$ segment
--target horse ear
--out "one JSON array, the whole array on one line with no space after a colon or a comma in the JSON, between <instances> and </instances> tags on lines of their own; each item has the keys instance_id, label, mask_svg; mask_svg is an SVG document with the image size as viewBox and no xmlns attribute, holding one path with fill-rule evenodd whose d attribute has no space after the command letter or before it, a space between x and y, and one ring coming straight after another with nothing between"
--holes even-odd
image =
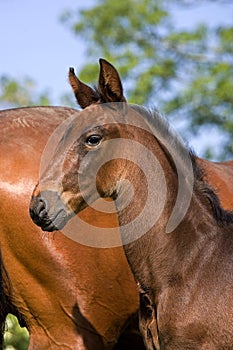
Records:
<instances>
[{"instance_id":1,"label":"horse ear","mask_svg":"<svg viewBox=\"0 0 233 350\"><path fill-rule=\"evenodd\" d=\"M90 105L97 102L99 98L98 94L92 88L85 84L77 78L76 74L75 76L74 68L71 67L69 70L69 76L68 74L70 84L71 86L77 101L81 108L85 108Z\"/></svg>"},{"instance_id":2,"label":"horse ear","mask_svg":"<svg viewBox=\"0 0 233 350\"><path fill-rule=\"evenodd\" d=\"M114 66L107 61L103 59L99 59L100 67L99 82L98 89L104 102L126 102L126 100L123 94L123 89L120 77L117 71Z\"/></svg>"}]
</instances>

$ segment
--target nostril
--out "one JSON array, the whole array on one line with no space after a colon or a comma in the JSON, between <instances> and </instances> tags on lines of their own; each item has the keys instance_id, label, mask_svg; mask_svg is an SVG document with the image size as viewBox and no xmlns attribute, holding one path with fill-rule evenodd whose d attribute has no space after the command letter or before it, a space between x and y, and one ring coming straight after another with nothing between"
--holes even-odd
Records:
<instances>
[{"instance_id":1,"label":"nostril","mask_svg":"<svg viewBox=\"0 0 233 350\"><path fill-rule=\"evenodd\" d=\"M44 199L40 197L33 197L31 201L30 210L30 214L33 219L38 218L42 218L40 219L47 217L47 205Z\"/></svg>"},{"instance_id":2,"label":"nostril","mask_svg":"<svg viewBox=\"0 0 233 350\"><path fill-rule=\"evenodd\" d=\"M46 210L46 205L45 201L41 198L40 198L37 205L37 212L41 217L42 213L44 213Z\"/></svg>"},{"instance_id":3,"label":"nostril","mask_svg":"<svg viewBox=\"0 0 233 350\"><path fill-rule=\"evenodd\" d=\"M47 231L52 231L57 230L65 225L66 221L66 213L64 205L59 196L57 192L49 191L44 191L32 196L29 209L31 218L35 224L42 228L42 230Z\"/></svg>"}]
</instances>

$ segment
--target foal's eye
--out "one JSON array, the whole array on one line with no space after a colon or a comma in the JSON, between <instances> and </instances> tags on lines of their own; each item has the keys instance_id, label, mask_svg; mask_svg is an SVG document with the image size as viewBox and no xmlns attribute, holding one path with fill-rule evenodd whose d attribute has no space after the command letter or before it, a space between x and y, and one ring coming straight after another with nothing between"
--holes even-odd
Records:
<instances>
[{"instance_id":1,"label":"foal's eye","mask_svg":"<svg viewBox=\"0 0 233 350\"><path fill-rule=\"evenodd\" d=\"M94 135L90 135L86 140L85 143L89 146L97 146L99 145L101 140L102 140L102 137L101 136L97 134L92 134Z\"/></svg>"}]
</instances>

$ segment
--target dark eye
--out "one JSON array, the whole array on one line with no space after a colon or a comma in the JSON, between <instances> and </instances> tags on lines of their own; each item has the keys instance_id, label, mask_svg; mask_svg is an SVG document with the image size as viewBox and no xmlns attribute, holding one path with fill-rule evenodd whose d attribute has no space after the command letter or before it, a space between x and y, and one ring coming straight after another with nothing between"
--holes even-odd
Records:
<instances>
[{"instance_id":1,"label":"dark eye","mask_svg":"<svg viewBox=\"0 0 233 350\"><path fill-rule=\"evenodd\" d=\"M86 140L87 141L85 141L88 146L95 146L99 145L99 144L102 139L102 137L101 136L97 134L92 134L94 135L90 135Z\"/></svg>"}]
</instances>

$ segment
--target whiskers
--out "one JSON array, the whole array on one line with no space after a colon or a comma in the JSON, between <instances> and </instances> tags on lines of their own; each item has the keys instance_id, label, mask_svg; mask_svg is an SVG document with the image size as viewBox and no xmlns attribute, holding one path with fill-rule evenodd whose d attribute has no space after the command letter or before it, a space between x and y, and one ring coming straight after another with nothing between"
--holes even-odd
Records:
<instances>
[{"instance_id":1,"label":"whiskers","mask_svg":"<svg viewBox=\"0 0 233 350\"><path fill-rule=\"evenodd\" d=\"M56 231L50 232L46 231L42 231L41 234L42 241L43 240L54 241L56 238Z\"/></svg>"}]
</instances>

